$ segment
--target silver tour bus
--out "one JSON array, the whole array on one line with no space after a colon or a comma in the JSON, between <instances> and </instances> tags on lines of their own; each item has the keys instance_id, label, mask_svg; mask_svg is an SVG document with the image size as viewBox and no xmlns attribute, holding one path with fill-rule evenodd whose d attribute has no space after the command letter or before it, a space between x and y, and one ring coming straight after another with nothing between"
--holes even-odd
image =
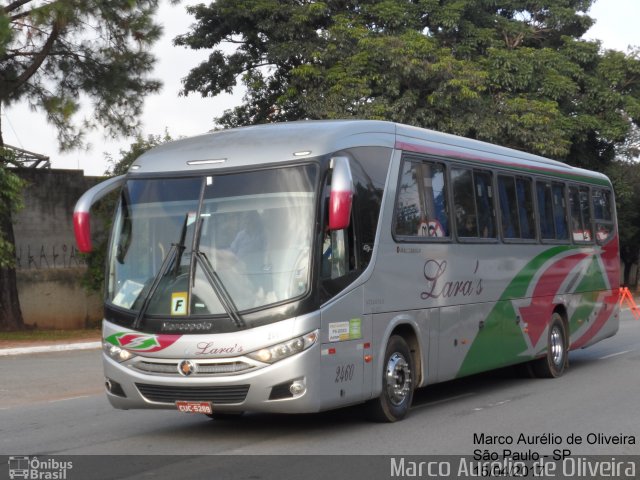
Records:
<instances>
[{"instance_id":1,"label":"silver tour bus","mask_svg":"<svg viewBox=\"0 0 640 480\"><path fill-rule=\"evenodd\" d=\"M77 203L73 220L79 249L91 251L90 206L111 191L120 190L108 252L103 330L103 355L107 397L115 408L164 408L223 417L249 411L300 413L364 403L374 420L393 422L407 415L415 388L521 362L536 376L558 377L566 370L569 350L582 348L615 334L618 328L619 253L613 189L604 175L495 145L389 122L353 120L285 123L227 130L163 144L138 158L125 176L109 179L86 192Z\"/></svg>"}]
</instances>

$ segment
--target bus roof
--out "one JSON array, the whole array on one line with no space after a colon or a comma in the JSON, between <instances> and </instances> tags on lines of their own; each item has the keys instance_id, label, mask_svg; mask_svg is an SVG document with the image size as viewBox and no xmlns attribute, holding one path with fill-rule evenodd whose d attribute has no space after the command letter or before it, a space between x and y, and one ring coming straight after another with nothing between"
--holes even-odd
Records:
<instances>
[{"instance_id":1,"label":"bus roof","mask_svg":"<svg viewBox=\"0 0 640 480\"><path fill-rule=\"evenodd\" d=\"M380 146L453 158L502 166L591 180L600 183L608 183L608 179L602 174L570 166L561 162L480 141L420 128L390 122L370 120L326 120L322 121L302 121L259 125L225 130L165 143L146 152L135 161L132 173L182 172L278 163L330 154L343 149L364 146Z\"/></svg>"}]
</instances>

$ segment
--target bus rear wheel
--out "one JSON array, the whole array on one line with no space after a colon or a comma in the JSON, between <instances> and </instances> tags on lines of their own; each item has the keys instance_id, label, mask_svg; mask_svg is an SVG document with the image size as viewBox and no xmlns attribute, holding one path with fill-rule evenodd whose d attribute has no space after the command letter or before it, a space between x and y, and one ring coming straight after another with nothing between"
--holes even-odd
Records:
<instances>
[{"instance_id":1,"label":"bus rear wheel","mask_svg":"<svg viewBox=\"0 0 640 480\"><path fill-rule=\"evenodd\" d=\"M533 361L531 365L534 376L541 378L553 378L560 377L564 372L568 363L568 357L565 325L560 314L556 312L552 316L548 330L548 335L547 352L544 357Z\"/></svg>"},{"instance_id":2,"label":"bus rear wheel","mask_svg":"<svg viewBox=\"0 0 640 480\"><path fill-rule=\"evenodd\" d=\"M393 422L403 419L407 414L412 402L414 387L414 381L413 377L414 367L413 357L405 340L401 336L395 335L390 338L385 352L384 365L382 373L382 391L379 397L369 402L368 407L368 413L371 420L379 422Z\"/></svg>"}]
</instances>

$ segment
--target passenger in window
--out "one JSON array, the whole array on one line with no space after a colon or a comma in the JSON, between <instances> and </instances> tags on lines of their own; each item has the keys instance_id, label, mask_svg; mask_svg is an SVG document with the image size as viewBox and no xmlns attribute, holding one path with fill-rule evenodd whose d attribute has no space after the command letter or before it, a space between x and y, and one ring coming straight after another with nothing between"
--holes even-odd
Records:
<instances>
[{"instance_id":1,"label":"passenger in window","mask_svg":"<svg viewBox=\"0 0 640 480\"><path fill-rule=\"evenodd\" d=\"M464 222L460 225L461 227L459 233L461 237L477 237L477 228L476 219L474 215L468 215L464 218Z\"/></svg>"},{"instance_id":2,"label":"passenger in window","mask_svg":"<svg viewBox=\"0 0 640 480\"><path fill-rule=\"evenodd\" d=\"M256 253L264 250L265 242L264 228L258 211L250 211L245 214L243 221L241 230L237 234L230 246L231 251L240 258L244 259L247 255Z\"/></svg>"}]
</instances>

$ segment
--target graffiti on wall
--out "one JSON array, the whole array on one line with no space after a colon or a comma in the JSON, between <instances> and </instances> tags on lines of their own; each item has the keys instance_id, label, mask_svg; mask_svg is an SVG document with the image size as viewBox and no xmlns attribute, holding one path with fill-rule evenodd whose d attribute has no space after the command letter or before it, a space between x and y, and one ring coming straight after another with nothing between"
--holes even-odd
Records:
<instances>
[{"instance_id":1,"label":"graffiti on wall","mask_svg":"<svg viewBox=\"0 0 640 480\"><path fill-rule=\"evenodd\" d=\"M80 253L75 245L64 244L52 245L44 245L46 244L34 245L29 244L16 246L16 265L17 269L44 269L71 268L86 265L86 260Z\"/></svg>"}]
</instances>

